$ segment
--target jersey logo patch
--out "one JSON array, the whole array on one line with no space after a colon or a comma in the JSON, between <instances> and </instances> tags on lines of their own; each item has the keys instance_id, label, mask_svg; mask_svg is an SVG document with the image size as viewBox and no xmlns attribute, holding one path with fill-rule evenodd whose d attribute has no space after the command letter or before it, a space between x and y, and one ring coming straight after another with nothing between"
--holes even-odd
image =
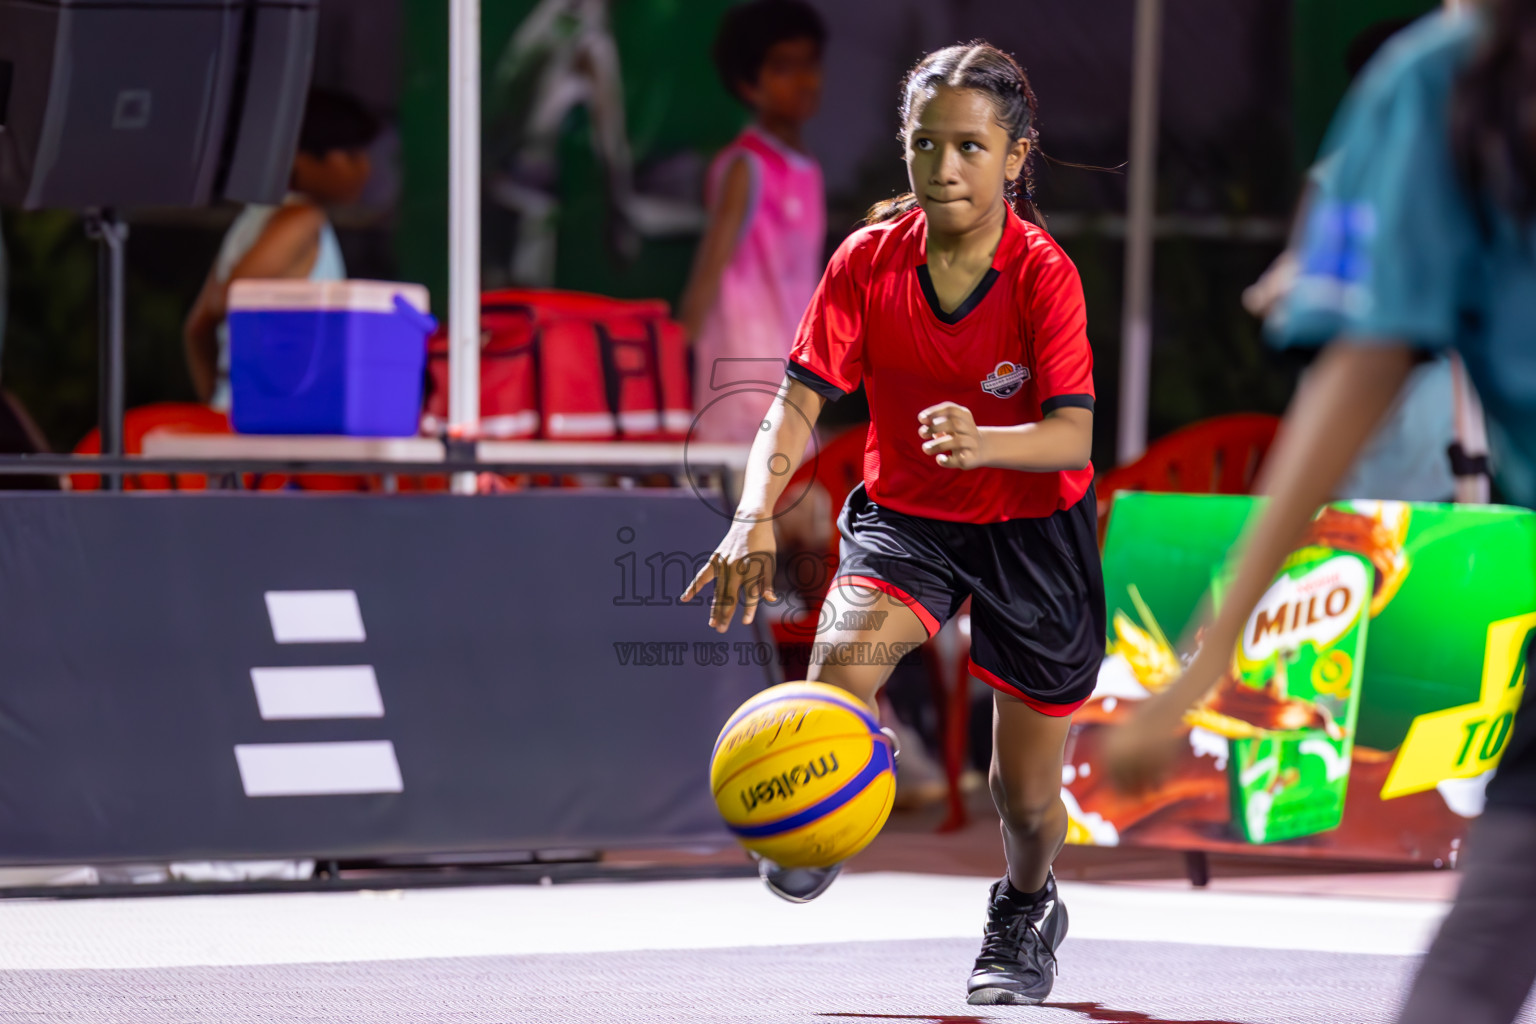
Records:
<instances>
[{"instance_id":1,"label":"jersey logo patch","mask_svg":"<svg viewBox=\"0 0 1536 1024\"><path fill-rule=\"evenodd\" d=\"M1007 361L1002 361L995 368L981 383L983 390L999 398L1008 398L1019 392L1025 382L1030 379L1030 372L1027 367Z\"/></svg>"}]
</instances>

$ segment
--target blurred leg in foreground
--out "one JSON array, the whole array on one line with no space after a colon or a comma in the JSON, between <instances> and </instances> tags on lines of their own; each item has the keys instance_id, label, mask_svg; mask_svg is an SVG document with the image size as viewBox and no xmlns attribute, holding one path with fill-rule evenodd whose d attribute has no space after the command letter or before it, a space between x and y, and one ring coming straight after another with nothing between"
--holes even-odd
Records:
<instances>
[{"instance_id":1,"label":"blurred leg in foreground","mask_svg":"<svg viewBox=\"0 0 1536 1024\"><path fill-rule=\"evenodd\" d=\"M1536 812L1494 807L1472 826L1460 892L1421 966L1398 1024L1508 1024L1516 1018L1536 978L1536 944L1530 941L1531 925L1536 919Z\"/></svg>"}]
</instances>

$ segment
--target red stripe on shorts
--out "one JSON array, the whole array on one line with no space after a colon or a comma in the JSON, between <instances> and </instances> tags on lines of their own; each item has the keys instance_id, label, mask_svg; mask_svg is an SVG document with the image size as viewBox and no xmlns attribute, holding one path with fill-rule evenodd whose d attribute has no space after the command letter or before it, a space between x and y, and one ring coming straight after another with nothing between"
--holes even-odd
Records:
<instances>
[{"instance_id":1,"label":"red stripe on shorts","mask_svg":"<svg viewBox=\"0 0 1536 1024\"><path fill-rule=\"evenodd\" d=\"M863 586L880 591L900 601L917 615L927 631L930 638L938 632L942 625L921 603L898 587L886 581L862 575L843 575L833 580L830 589L842 586Z\"/></svg>"},{"instance_id":2,"label":"red stripe on shorts","mask_svg":"<svg viewBox=\"0 0 1536 1024\"><path fill-rule=\"evenodd\" d=\"M976 664L973 660L969 660L968 666L969 672L994 688L1022 701L1039 713L1053 717L1065 717L1072 714L1087 702L1088 698L1067 704L1055 704L1042 701L1025 693L1016 686L1004 680L992 672Z\"/></svg>"}]
</instances>

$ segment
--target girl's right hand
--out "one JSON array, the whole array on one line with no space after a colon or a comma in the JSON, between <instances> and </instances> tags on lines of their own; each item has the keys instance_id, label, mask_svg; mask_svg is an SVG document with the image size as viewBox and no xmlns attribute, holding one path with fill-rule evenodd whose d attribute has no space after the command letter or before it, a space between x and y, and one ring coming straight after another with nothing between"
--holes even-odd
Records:
<instances>
[{"instance_id":1,"label":"girl's right hand","mask_svg":"<svg viewBox=\"0 0 1536 1024\"><path fill-rule=\"evenodd\" d=\"M683 594L682 601L691 601L712 579L716 584L708 622L717 632L723 633L728 629L738 603L743 606L743 624L752 624L759 600L777 601L773 583L776 555L776 546L772 519L755 522L737 521Z\"/></svg>"}]
</instances>

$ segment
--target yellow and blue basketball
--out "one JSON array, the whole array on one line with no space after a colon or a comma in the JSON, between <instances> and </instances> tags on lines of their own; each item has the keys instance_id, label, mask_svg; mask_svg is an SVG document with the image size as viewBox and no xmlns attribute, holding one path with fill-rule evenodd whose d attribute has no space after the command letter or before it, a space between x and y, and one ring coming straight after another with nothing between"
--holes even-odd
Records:
<instances>
[{"instance_id":1,"label":"yellow and blue basketball","mask_svg":"<svg viewBox=\"0 0 1536 1024\"><path fill-rule=\"evenodd\" d=\"M869 844L887 820L894 800L895 782L892 745L870 708L844 689L814 682L794 682L771 687L746 702L729 718L716 743L711 762L711 788L726 825L744 846L786 867L825 867L847 859Z\"/></svg>"}]
</instances>

